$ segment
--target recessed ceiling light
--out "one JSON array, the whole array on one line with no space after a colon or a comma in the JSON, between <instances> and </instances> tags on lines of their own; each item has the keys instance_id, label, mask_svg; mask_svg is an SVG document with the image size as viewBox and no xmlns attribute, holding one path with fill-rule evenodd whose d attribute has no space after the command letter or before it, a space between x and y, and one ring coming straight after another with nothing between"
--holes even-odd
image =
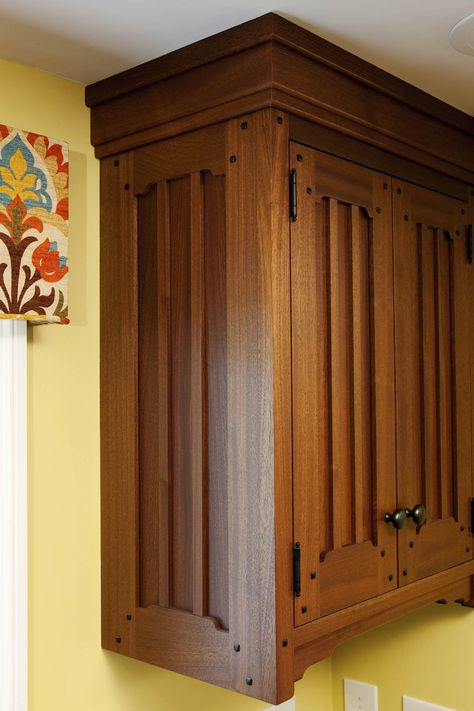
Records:
<instances>
[{"instance_id":1,"label":"recessed ceiling light","mask_svg":"<svg viewBox=\"0 0 474 711\"><path fill-rule=\"evenodd\" d=\"M459 21L451 30L449 34L449 40L454 49L464 54L474 55L474 12Z\"/></svg>"}]
</instances>

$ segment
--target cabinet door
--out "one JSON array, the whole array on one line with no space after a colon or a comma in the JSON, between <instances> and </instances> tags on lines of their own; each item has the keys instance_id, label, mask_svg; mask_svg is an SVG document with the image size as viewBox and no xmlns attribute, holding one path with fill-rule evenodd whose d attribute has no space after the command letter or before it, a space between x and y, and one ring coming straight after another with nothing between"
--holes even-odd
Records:
<instances>
[{"instance_id":1,"label":"cabinet door","mask_svg":"<svg viewBox=\"0 0 474 711\"><path fill-rule=\"evenodd\" d=\"M385 512L394 510L396 501L393 311L392 217L390 178L295 143L291 145L291 168L296 171L298 191L297 217L291 228L293 436L294 454L294 539L301 556L301 595L295 598L295 625L299 625L397 587L396 532L382 520Z\"/></svg>"},{"instance_id":2,"label":"cabinet door","mask_svg":"<svg viewBox=\"0 0 474 711\"><path fill-rule=\"evenodd\" d=\"M472 489L471 433L470 348L472 314L469 293L473 272L466 253L466 206L461 202L406 183L394 181L394 259L396 380L398 506L411 509L418 504L426 506L427 518L425 525L417 526L411 519L399 535L399 578L402 585L472 559L469 525L470 498Z\"/></svg>"}]
</instances>

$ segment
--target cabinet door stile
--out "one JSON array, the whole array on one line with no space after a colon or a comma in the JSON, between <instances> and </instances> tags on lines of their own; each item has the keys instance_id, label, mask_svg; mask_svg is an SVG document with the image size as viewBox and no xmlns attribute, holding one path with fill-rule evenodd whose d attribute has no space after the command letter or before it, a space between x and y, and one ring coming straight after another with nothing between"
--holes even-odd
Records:
<instances>
[{"instance_id":1,"label":"cabinet door stile","mask_svg":"<svg viewBox=\"0 0 474 711\"><path fill-rule=\"evenodd\" d=\"M294 523L294 541L301 547L301 572L302 594L294 600L295 621L297 625L320 616L319 564L319 551L330 548L330 496L329 477L319 474L328 468L329 457L328 382L328 356L327 245L324 237L327 219L327 204L316 202L313 193L316 184L315 163L312 151L292 143L290 163L295 170L298 165L299 198L298 217L291 230L292 314L292 381L293 403ZM313 324L313 328L306 328L307 323ZM322 436L315 436L315 428Z\"/></svg>"}]
</instances>

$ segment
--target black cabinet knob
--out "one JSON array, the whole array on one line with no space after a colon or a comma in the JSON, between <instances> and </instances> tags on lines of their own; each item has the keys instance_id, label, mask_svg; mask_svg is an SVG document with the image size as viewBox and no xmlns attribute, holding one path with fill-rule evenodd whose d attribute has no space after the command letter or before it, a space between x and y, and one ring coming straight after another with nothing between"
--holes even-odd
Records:
<instances>
[{"instance_id":1,"label":"black cabinet knob","mask_svg":"<svg viewBox=\"0 0 474 711\"><path fill-rule=\"evenodd\" d=\"M407 509L406 512L407 517L412 519L416 525L422 525L426 520L426 510L425 506L421 504L417 504L413 509Z\"/></svg>"},{"instance_id":2,"label":"black cabinet knob","mask_svg":"<svg viewBox=\"0 0 474 711\"><path fill-rule=\"evenodd\" d=\"M398 509L392 514L386 513L384 517L385 522L392 523L397 530L402 529L406 525L407 521L407 509Z\"/></svg>"}]
</instances>

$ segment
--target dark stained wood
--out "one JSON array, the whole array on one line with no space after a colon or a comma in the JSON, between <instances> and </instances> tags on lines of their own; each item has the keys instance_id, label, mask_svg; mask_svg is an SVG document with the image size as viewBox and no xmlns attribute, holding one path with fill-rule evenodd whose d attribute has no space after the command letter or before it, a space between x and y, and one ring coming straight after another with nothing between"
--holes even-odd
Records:
<instances>
[{"instance_id":1,"label":"dark stained wood","mask_svg":"<svg viewBox=\"0 0 474 711\"><path fill-rule=\"evenodd\" d=\"M228 629L229 623L228 535L227 474L227 381L226 358L226 243L225 176L205 173L203 177L204 183L204 246L205 254L204 259L206 299L206 325L207 393L209 422L208 427L208 480L207 485L208 509L208 589L207 594L208 614L218 620L223 628Z\"/></svg>"},{"instance_id":2,"label":"dark stained wood","mask_svg":"<svg viewBox=\"0 0 474 711\"><path fill-rule=\"evenodd\" d=\"M373 86L404 103L420 108L426 113L468 132L474 131L472 118L434 97L288 20L274 13L267 14L207 38L86 87L86 104L92 107L99 103L110 100L125 93L139 89L160 80L183 73L202 65L214 62L230 54L235 54L255 45L273 40L284 46L296 49L303 54L329 66L336 67L343 73L353 77L362 83Z\"/></svg>"},{"instance_id":3,"label":"dark stained wood","mask_svg":"<svg viewBox=\"0 0 474 711\"><path fill-rule=\"evenodd\" d=\"M210 127L181 136L147 146L134 152L134 185L136 194L145 193L149 187L157 182L181 177L198 171L205 165L206 171L218 176L225 172L225 133L221 126Z\"/></svg>"},{"instance_id":4,"label":"dark stained wood","mask_svg":"<svg viewBox=\"0 0 474 711\"><path fill-rule=\"evenodd\" d=\"M162 420L162 413L167 419L168 407L167 391L162 392L162 375L167 372L167 357L164 363L160 358L163 354L158 352L163 339L158 339L158 333L166 339L168 328L160 332L158 321L161 314L158 291L163 282L157 280L156 276L160 263L158 259L158 242L156 235L158 221L157 186L155 185L149 192L141 196L137 204L138 262L138 327L140 335L138 353L139 393L138 397L140 426L139 431L139 537L140 605L145 607L158 603L161 572L159 565L163 562L159 554L160 544L160 517L155 514L159 508L161 467L160 460L164 454L167 468L167 447L163 454L161 450L163 439L167 442L168 422ZM157 400L164 408L152 407ZM147 378L140 377L146 372Z\"/></svg>"},{"instance_id":5,"label":"dark stained wood","mask_svg":"<svg viewBox=\"0 0 474 711\"><path fill-rule=\"evenodd\" d=\"M101 156L136 146L164 137L167 131L182 132L271 106L358 139L371 146L381 148L458 179L473 180L472 168L465 158L474 150L474 122L472 118L276 15L267 15L185 49L87 89L87 101L92 107L92 139Z\"/></svg>"},{"instance_id":6,"label":"dark stained wood","mask_svg":"<svg viewBox=\"0 0 474 711\"><path fill-rule=\"evenodd\" d=\"M122 95L112 101L98 104L94 109L92 117L92 133L94 145L103 143L174 121L178 117L195 115L195 122L200 112L204 112L211 107L222 106L229 102L248 97L262 90L271 88L272 52L271 43L251 47L239 53L238 60L232 55L222 58L220 62L202 65L178 76L164 79L160 82L151 84L139 91ZM199 128L198 123L191 128Z\"/></svg>"},{"instance_id":7,"label":"dark stained wood","mask_svg":"<svg viewBox=\"0 0 474 711\"><path fill-rule=\"evenodd\" d=\"M171 484L172 491L171 518L171 606L188 611L193 610L193 502L192 496L194 456L199 456L199 452L194 453L191 440L191 402L194 394L191 376L192 355L191 336L191 295L190 290L191 268L190 239L190 175L169 182L170 246L170 322L171 326L170 341L172 366L170 372L171 407L170 434L172 467Z\"/></svg>"},{"instance_id":8,"label":"dark stained wood","mask_svg":"<svg viewBox=\"0 0 474 711\"><path fill-rule=\"evenodd\" d=\"M274 436L275 566L275 589L276 703L282 702L293 695L292 659L294 654L291 631L293 627L292 553L293 533L293 510L288 504L293 497L292 464L291 328L291 290L290 229L288 200L289 144L289 117L278 112L270 111L268 116L271 151L271 179L272 289ZM283 647L283 640L289 643Z\"/></svg>"},{"instance_id":9,"label":"dark stained wood","mask_svg":"<svg viewBox=\"0 0 474 711\"><path fill-rule=\"evenodd\" d=\"M272 219L273 137L272 123L277 120L270 111L244 118L247 126L243 131L241 121L230 122L227 127L227 156L234 156L227 173L227 307L228 435L229 528L230 632L233 642L240 645L240 652L231 656L232 687L249 695L275 701L279 700L275 672L277 658L276 631L275 529L279 524L275 517L274 440L274 363L272 287L273 243ZM246 684L246 677L252 678L252 686Z\"/></svg>"},{"instance_id":10,"label":"dark stained wood","mask_svg":"<svg viewBox=\"0 0 474 711\"><path fill-rule=\"evenodd\" d=\"M273 53L274 90L272 97L276 107L329 127L335 128L341 133L358 138L365 142L390 151L437 170L468 181L471 169L466 164L463 150L473 150L472 132L466 133L420 110L419 106L415 108L368 84L364 85L337 67L316 61L311 56L307 56L277 44Z\"/></svg>"},{"instance_id":11,"label":"dark stained wood","mask_svg":"<svg viewBox=\"0 0 474 711\"><path fill-rule=\"evenodd\" d=\"M134 622L135 632L135 644L131 656L147 662L221 686L228 687L229 645L229 633L218 628L213 620L177 610L153 606L146 609L138 608Z\"/></svg>"},{"instance_id":12,"label":"dark stained wood","mask_svg":"<svg viewBox=\"0 0 474 711\"><path fill-rule=\"evenodd\" d=\"M464 201L468 200L468 187L465 182L452 178L444 173L433 171L408 159L364 142L350 136L342 134L334 129L291 115L290 120L290 138L295 141L365 166L394 177L418 184Z\"/></svg>"},{"instance_id":13,"label":"dark stained wood","mask_svg":"<svg viewBox=\"0 0 474 711\"><path fill-rule=\"evenodd\" d=\"M438 599L474 604L474 570L469 513L474 490L472 446L474 437L474 280L466 256L466 225L474 220L474 120L272 13L89 88L94 142L101 166L101 283L102 643L106 648L277 704L292 696L294 679L349 637ZM429 522L418 530L411 521L399 534L384 518L386 511L426 503ZM298 218L289 220L288 171L298 171ZM292 549L297 541L301 549L302 592L293 594Z\"/></svg>"},{"instance_id":14,"label":"dark stained wood","mask_svg":"<svg viewBox=\"0 0 474 711\"><path fill-rule=\"evenodd\" d=\"M190 274L191 324L191 381L190 428L192 460L191 467L192 489L192 520L193 524L192 547L193 587L193 613L202 616L207 614L207 546L208 533L207 526L207 436L208 438L206 363L204 261L204 216L202 175L200 171L190 174L190 212L191 216L190 235Z\"/></svg>"},{"instance_id":15,"label":"dark stained wood","mask_svg":"<svg viewBox=\"0 0 474 711\"><path fill-rule=\"evenodd\" d=\"M86 104L91 107L95 105L115 98L125 93L145 87L160 80L174 76L203 65L209 64L229 55L231 55L269 40L273 34L275 17L274 13L268 13L252 21L247 22L231 29L208 37L205 42L201 40L160 57L95 83L86 87Z\"/></svg>"},{"instance_id":16,"label":"dark stained wood","mask_svg":"<svg viewBox=\"0 0 474 711\"><path fill-rule=\"evenodd\" d=\"M474 571L473 561L455 567L436 575L386 593L375 598L350 607L295 629L294 634L295 655L294 676L298 681L309 666L331 655L337 646L352 637L391 621L438 600L449 602L460 601L467 601L472 593L472 583Z\"/></svg>"},{"instance_id":17,"label":"dark stained wood","mask_svg":"<svg viewBox=\"0 0 474 711\"><path fill-rule=\"evenodd\" d=\"M101 369L100 374L101 396L101 486L102 516L101 520L102 596L102 647L125 654L131 654L133 647L133 632L125 616L137 606L137 552L135 542L137 523L136 497L137 477L137 338L136 305L137 296L135 208L132 193L122 187L129 181L133 163L133 155L123 155L117 167L111 159L101 163L101 197L103 208L101 215Z\"/></svg>"},{"instance_id":18,"label":"dark stained wood","mask_svg":"<svg viewBox=\"0 0 474 711\"><path fill-rule=\"evenodd\" d=\"M404 585L473 558L468 526L472 474L471 391L465 386L469 381L472 336L469 325L469 292L472 266L467 263L463 222L466 204L399 181L394 181L395 342L396 346L397 460L398 506L410 509L421 502L427 509L427 523L419 529L411 522L399 534L399 584Z\"/></svg>"},{"instance_id":19,"label":"dark stained wood","mask_svg":"<svg viewBox=\"0 0 474 711\"><path fill-rule=\"evenodd\" d=\"M384 513L396 508L395 459L392 245L390 180L384 176L292 142L291 167L296 170L298 185L298 218L292 226L292 325L293 339L294 537L301 547L302 569L302 595L295 599L295 624L300 625L396 587L396 537L383 520Z\"/></svg>"},{"instance_id":20,"label":"dark stained wood","mask_svg":"<svg viewBox=\"0 0 474 711\"><path fill-rule=\"evenodd\" d=\"M120 153L177 136L198 130L204 127L226 121L230 115L239 116L251 112L256 112L267 107L271 104L272 89L268 87L256 92L247 97L233 99L224 105L212 106L196 113L172 120L167 123L156 126L106 142L97 146L95 152L97 159Z\"/></svg>"},{"instance_id":21,"label":"dark stained wood","mask_svg":"<svg viewBox=\"0 0 474 711\"><path fill-rule=\"evenodd\" d=\"M158 333L157 360L150 370L157 369L157 384L158 388L154 405L158 415L158 428L153 435L158 441L157 463L158 480L158 507L157 511L159 540L157 549L159 565L158 603L166 608L169 604L170 588L170 469L171 458L170 447L170 381L169 377L170 359L170 301L171 295L170 272L170 235L169 212L169 193L167 183L162 180L156 184L158 204L156 217L157 231L156 237L157 253L156 277L158 285L157 320ZM154 391L150 388L148 378L142 378L144 390ZM145 494L153 502L153 492L149 490ZM139 395L140 406L144 403ZM139 330L140 336L145 335ZM153 308L153 302L148 307Z\"/></svg>"}]
</instances>

